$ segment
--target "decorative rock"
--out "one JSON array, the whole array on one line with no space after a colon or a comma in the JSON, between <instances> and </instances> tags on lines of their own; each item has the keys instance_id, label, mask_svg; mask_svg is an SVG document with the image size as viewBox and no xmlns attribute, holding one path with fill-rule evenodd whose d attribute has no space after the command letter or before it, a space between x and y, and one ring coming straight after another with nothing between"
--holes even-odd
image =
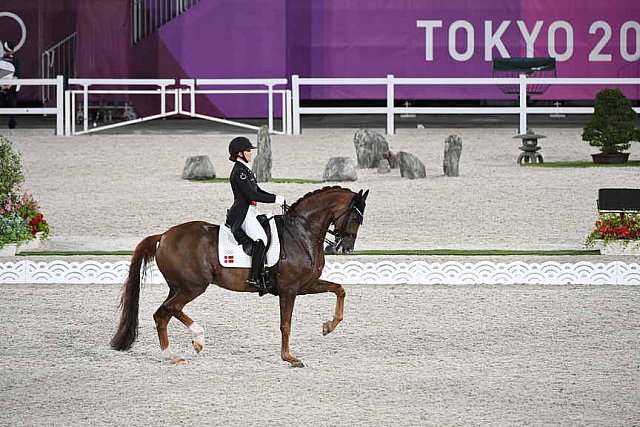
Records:
<instances>
[{"instance_id":1,"label":"decorative rock","mask_svg":"<svg viewBox=\"0 0 640 427\"><path fill-rule=\"evenodd\" d=\"M426 178L426 169L424 165L417 157L410 153L401 151L397 153L397 158L401 176L409 179Z\"/></svg>"},{"instance_id":2,"label":"decorative rock","mask_svg":"<svg viewBox=\"0 0 640 427\"><path fill-rule=\"evenodd\" d=\"M459 176L459 161L461 154L462 146L462 142L461 138L457 135L451 135L446 138L445 142L445 146L443 162L443 171L446 176L452 176L456 177Z\"/></svg>"},{"instance_id":3,"label":"decorative rock","mask_svg":"<svg viewBox=\"0 0 640 427\"><path fill-rule=\"evenodd\" d=\"M391 169L389 163L389 161L385 158L380 161L377 173L381 174L386 173L390 173Z\"/></svg>"},{"instance_id":4,"label":"decorative rock","mask_svg":"<svg viewBox=\"0 0 640 427\"><path fill-rule=\"evenodd\" d=\"M252 169L256 176L258 182L268 182L271 180L272 154L270 137L268 129L268 126L264 125L259 129L257 139L257 151L254 160Z\"/></svg>"},{"instance_id":5,"label":"decorative rock","mask_svg":"<svg viewBox=\"0 0 640 427\"><path fill-rule=\"evenodd\" d=\"M333 157L328 160L323 173L323 181L356 181L358 177L357 176L356 165L352 159L345 157Z\"/></svg>"},{"instance_id":6,"label":"decorative rock","mask_svg":"<svg viewBox=\"0 0 640 427\"><path fill-rule=\"evenodd\" d=\"M384 137L380 134L367 129L360 129L355 133L354 142L357 158L357 166L360 168L374 168L378 167L380 160L384 158L384 155L389 154L389 147Z\"/></svg>"},{"instance_id":7,"label":"decorative rock","mask_svg":"<svg viewBox=\"0 0 640 427\"><path fill-rule=\"evenodd\" d=\"M187 158L182 174L182 179L189 180L201 180L215 178L216 176L213 165L207 155L199 155L197 156L192 156Z\"/></svg>"}]
</instances>

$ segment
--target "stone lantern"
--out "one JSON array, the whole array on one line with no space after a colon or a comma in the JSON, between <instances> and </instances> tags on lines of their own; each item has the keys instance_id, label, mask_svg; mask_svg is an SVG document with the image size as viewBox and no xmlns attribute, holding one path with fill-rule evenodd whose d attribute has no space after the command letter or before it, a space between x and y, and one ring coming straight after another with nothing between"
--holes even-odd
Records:
<instances>
[{"instance_id":1,"label":"stone lantern","mask_svg":"<svg viewBox=\"0 0 640 427\"><path fill-rule=\"evenodd\" d=\"M520 164L524 161L526 163L543 163L543 156L537 151L542 148L537 146L538 140L547 137L543 135L537 134L532 130L528 128L527 133L514 136L514 138L522 139L522 146L518 148L522 151L517 159L517 163Z\"/></svg>"}]
</instances>

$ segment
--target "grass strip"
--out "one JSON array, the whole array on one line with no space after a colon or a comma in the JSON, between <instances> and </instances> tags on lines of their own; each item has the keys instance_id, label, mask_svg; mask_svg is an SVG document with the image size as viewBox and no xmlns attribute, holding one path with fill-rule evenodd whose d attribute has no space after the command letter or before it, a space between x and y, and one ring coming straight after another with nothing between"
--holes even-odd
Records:
<instances>
[{"instance_id":1,"label":"grass strip","mask_svg":"<svg viewBox=\"0 0 640 427\"><path fill-rule=\"evenodd\" d=\"M23 251L16 254L19 256L119 256L126 255L130 256L133 254L133 250L101 251L70 251L54 250L52 251Z\"/></svg>"},{"instance_id":2,"label":"grass strip","mask_svg":"<svg viewBox=\"0 0 640 427\"><path fill-rule=\"evenodd\" d=\"M434 255L471 256L499 256L522 255L561 256L572 255L570 256L583 255L600 255L600 250L489 250L462 250L440 249L432 249L430 250L369 250L355 251L348 255L379 256L383 256ZM28 251L20 252L17 256L115 256L132 255L133 251L120 250L118 251ZM336 254L339 256L343 254Z\"/></svg>"},{"instance_id":3,"label":"grass strip","mask_svg":"<svg viewBox=\"0 0 640 427\"><path fill-rule=\"evenodd\" d=\"M640 161L636 160L632 161L628 161L627 163L619 164L595 164L590 161L560 161L556 162L534 163L524 163L520 165L525 166L531 167L554 168L577 168L600 167L640 167Z\"/></svg>"},{"instance_id":4,"label":"grass strip","mask_svg":"<svg viewBox=\"0 0 640 427\"><path fill-rule=\"evenodd\" d=\"M292 178L272 178L270 182L277 183L284 183L307 184L321 184L325 183L324 181L304 179ZM210 183L228 183L230 179L226 178L211 178L213 179L197 180L195 182Z\"/></svg>"},{"instance_id":5,"label":"grass strip","mask_svg":"<svg viewBox=\"0 0 640 427\"><path fill-rule=\"evenodd\" d=\"M372 250L354 251L351 255L386 255L390 256L397 255L442 255L465 256L498 256L521 255L534 255L553 256L576 255L600 255L600 250L495 250L491 249L485 250L464 250L442 249L432 249L430 250Z\"/></svg>"}]
</instances>

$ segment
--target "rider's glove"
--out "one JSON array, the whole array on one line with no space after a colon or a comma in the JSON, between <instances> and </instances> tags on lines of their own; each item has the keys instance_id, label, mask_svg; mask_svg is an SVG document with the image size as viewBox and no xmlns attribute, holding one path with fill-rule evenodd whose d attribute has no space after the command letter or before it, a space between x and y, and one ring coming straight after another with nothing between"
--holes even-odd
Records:
<instances>
[{"instance_id":1,"label":"rider's glove","mask_svg":"<svg viewBox=\"0 0 640 427\"><path fill-rule=\"evenodd\" d=\"M285 200L284 196L280 195L276 195L275 203L281 206L282 206L286 203Z\"/></svg>"}]
</instances>

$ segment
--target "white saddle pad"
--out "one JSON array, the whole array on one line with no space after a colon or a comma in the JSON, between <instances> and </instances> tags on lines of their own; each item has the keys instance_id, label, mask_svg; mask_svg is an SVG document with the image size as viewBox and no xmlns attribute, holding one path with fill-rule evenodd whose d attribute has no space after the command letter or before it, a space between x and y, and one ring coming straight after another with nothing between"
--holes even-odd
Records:
<instances>
[{"instance_id":1,"label":"white saddle pad","mask_svg":"<svg viewBox=\"0 0 640 427\"><path fill-rule=\"evenodd\" d=\"M242 246L237 243L229 227L221 224L219 234L218 249L219 261L223 267L251 268L251 257L244 252ZM271 230L271 244L267 251L266 264L268 267L272 267L278 262L280 255L280 245L278 233L276 227L274 218L269 218L269 223Z\"/></svg>"}]
</instances>

